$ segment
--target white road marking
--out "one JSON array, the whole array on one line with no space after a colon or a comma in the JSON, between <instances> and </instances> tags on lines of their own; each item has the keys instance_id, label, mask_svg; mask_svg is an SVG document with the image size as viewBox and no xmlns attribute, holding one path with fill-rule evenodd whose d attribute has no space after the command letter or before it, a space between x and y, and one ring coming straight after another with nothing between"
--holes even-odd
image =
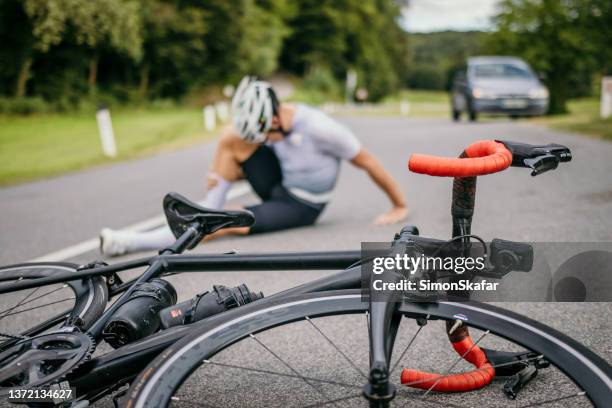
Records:
<instances>
[{"instance_id":1,"label":"white road marking","mask_svg":"<svg viewBox=\"0 0 612 408\"><path fill-rule=\"evenodd\" d=\"M74 245L44 255L31 260L28 262L39 262L62 261L99 248L99 238L95 237ZM155 228L165 224L165 215L160 215L126 226L123 230L138 232ZM227 198L228 201L235 199L247 194L252 191L250 185L241 182L236 184L228 193ZM204 200L202 200L197 203L202 204Z\"/></svg>"}]
</instances>

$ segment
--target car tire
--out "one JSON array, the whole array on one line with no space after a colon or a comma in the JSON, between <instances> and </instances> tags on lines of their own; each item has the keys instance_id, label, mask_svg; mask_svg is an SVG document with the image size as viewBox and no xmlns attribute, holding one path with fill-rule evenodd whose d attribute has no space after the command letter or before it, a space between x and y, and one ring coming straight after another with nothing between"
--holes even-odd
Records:
<instances>
[{"instance_id":1,"label":"car tire","mask_svg":"<svg viewBox=\"0 0 612 408\"><path fill-rule=\"evenodd\" d=\"M469 119L472 123L473 122L477 121L478 116L476 111L475 111L472 109L470 109L468 113L469 115Z\"/></svg>"},{"instance_id":2,"label":"car tire","mask_svg":"<svg viewBox=\"0 0 612 408\"><path fill-rule=\"evenodd\" d=\"M452 112L452 117L453 121L457 122L460 121L461 117L461 112L457 110L453 109Z\"/></svg>"}]
</instances>

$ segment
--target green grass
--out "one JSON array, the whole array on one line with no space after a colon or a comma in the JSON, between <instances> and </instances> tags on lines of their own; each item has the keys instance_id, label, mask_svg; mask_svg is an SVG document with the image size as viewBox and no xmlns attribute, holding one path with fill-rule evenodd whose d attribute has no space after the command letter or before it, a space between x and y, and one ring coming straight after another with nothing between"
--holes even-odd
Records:
<instances>
[{"instance_id":1,"label":"green grass","mask_svg":"<svg viewBox=\"0 0 612 408\"><path fill-rule=\"evenodd\" d=\"M396 95L384 101L386 103L393 103L398 104L402 101L408 101L409 105L409 115L419 117L448 117L450 114L450 101L448 92L444 91L407 90L402 90Z\"/></svg>"},{"instance_id":2,"label":"green grass","mask_svg":"<svg viewBox=\"0 0 612 408\"><path fill-rule=\"evenodd\" d=\"M396 116L401 114L400 103L404 101L408 101L409 107L408 117L449 117L450 107L449 97L447 92L439 91L403 90L396 94L383 99L380 103L374 104L364 104L348 105L337 104L334 108L333 112L341 114L354 115Z\"/></svg>"},{"instance_id":3,"label":"green grass","mask_svg":"<svg viewBox=\"0 0 612 408\"><path fill-rule=\"evenodd\" d=\"M599 98L584 98L572 100L568 104L569 113L564 115L558 115L532 119L534 123L542 124L557 129L598 137L603 139L612 140L612 117L604 120L599 117Z\"/></svg>"},{"instance_id":4,"label":"green grass","mask_svg":"<svg viewBox=\"0 0 612 408\"><path fill-rule=\"evenodd\" d=\"M201 110L193 108L172 108L170 109L133 109L115 110L111 112L118 153L117 157L113 159L106 158L102 153L101 146L94 113L57 114L26 116L0 116L0 185L8 185L48 177L105 163L133 158L151 154L161 150L175 148L211 137L203 129Z\"/></svg>"}]
</instances>

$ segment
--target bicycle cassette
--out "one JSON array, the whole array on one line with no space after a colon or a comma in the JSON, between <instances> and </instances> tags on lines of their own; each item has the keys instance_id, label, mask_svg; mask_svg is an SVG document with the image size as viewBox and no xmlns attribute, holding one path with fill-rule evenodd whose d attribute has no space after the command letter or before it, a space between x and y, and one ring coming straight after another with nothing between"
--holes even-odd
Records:
<instances>
[{"instance_id":1,"label":"bicycle cassette","mask_svg":"<svg viewBox=\"0 0 612 408\"><path fill-rule=\"evenodd\" d=\"M47 385L59 381L83 362L90 358L95 348L95 340L86 334L75 332L73 333L55 333L45 334L22 340L0 354L0 396L6 394L10 388L19 387L31 387Z\"/></svg>"}]
</instances>

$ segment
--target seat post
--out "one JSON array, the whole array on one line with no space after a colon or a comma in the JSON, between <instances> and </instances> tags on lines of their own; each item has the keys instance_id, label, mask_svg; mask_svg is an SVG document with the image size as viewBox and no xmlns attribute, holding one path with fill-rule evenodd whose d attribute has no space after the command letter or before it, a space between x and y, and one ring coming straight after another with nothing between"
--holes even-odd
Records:
<instances>
[{"instance_id":1,"label":"seat post","mask_svg":"<svg viewBox=\"0 0 612 408\"><path fill-rule=\"evenodd\" d=\"M163 249L158 253L161 255L166 255L177 254L181 253L186 249L192 245L194 239L197 239L200 234L199 230L201 226L199 222L192 222L188 227L182 235L177 239L175 243L168 247Z\"/></svg>"}]
</instances>

